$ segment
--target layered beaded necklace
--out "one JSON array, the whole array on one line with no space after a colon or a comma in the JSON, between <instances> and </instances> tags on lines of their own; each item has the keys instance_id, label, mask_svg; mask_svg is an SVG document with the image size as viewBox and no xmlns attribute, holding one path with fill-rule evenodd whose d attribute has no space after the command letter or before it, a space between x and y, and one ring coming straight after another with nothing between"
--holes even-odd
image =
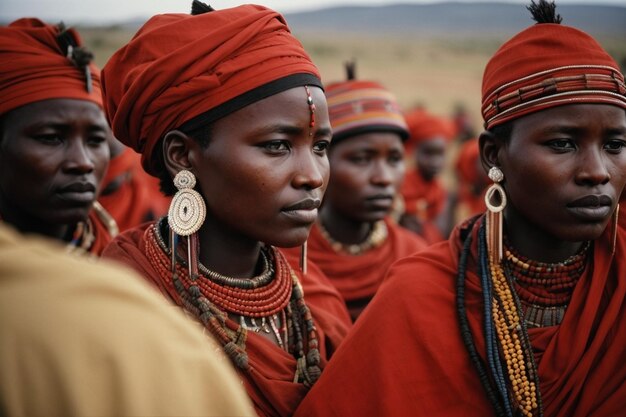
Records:
<instances>
[{"instance_id":1,"label":"layered beaded necklace","mask_svg":"<svg viewBox=\"0 0 626 417\"><path fill-rule=\"evenodd\" d=\"M281 253L272 247L263 247L261 253L262 272L252 279L227 277L198 264L198 276L190 276L189 270L183 257L176 254L177 262L172 272L171 251L162 236L167 232L167 221L163 218L145 231L146 255L165 284L174 288L179 298L179 304L201 321L219 342L236 366L245 371L251 371L245 346L248 331L273 333L279 346L294 356L297 364L294 380L310 387L321 374L317 331L309 309L304 301L302 289L297 276Z\"/></svg>"},{"instance_id":2,"label":"layered beaded necklace","mask_svg":"<svg viewBox=\"0 0 626 417\"><path fill-rule=\"evenodd\" d=\"M527 327L545 327L557 325L561 323L575 287L586 267L590 247L590 243L586 242L579 252L564 261L557 263L544 263L531 260L517 253L513 247L505 241L505 269L512 278L515 290L519 298L525 322Z\"/></svg>"},{"instance_id":3,"label":"layered beaded necklace","mask_svg":"<svg viewBox=\"0 0 626 417\"><path fill-rule=\"evenodd\" d=\"M320 233L324 239L328 242L335 252L357 256L382 245L388 237L388 230L385 222L381 220L373 224L369 234L363 242L356 244L346 244L339 242L332 238L329 233L324 227L321 221L318 222Z\"/></svg>"}]
</instances>

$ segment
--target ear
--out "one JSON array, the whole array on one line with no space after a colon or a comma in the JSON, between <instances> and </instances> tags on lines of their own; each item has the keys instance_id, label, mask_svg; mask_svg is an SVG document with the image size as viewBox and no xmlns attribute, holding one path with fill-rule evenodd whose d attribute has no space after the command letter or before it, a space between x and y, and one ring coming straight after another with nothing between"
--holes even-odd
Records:
<instances>
[{"instance_id":1,"label":"ear","mask_svg":"<svg viewBox=\"0 0 626 417\"><path fill-rule=\"evenodd\" d=\"M166 134L163 140L163 151L164 163L168 172L173 179L177 173L183 170L190 170L192 167L189 156L191 149L197 144L193 138L178 130L173 130Z\"/></svg>"},{"instance_id":2,"label":"ear","mask_svg":"<svg viewBox=\"0 0 626 417\"><path fill-rule=\"evenodd\" d=\"M478 142L481 163L486 173L491 167L495 166L500 167L499 156L500 150L502 146L502 141L491 132L489 131L484 131L479 137L479 144Z\"/></svg>"}]
</instances>

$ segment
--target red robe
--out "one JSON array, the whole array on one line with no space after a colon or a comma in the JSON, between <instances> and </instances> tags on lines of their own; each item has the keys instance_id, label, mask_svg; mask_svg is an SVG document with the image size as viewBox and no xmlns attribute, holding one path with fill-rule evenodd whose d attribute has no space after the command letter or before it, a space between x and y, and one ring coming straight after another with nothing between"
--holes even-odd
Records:
<instances>
[{"instance_id":1,"label":"red robe","mask_svg":"<svg viewBox=\"0 0 626 417\"><path fill-rule=\"evenodd\" d=\"M296 412L296 417L331 416L388 416L487 417L495 415L462 340L455 304L455 284L461 244L457 227L449 241L439 243L392 266L388 278L333 358L332 362ZM615 257L610 256L610 230L594 243L593 260L577 284L562 323L558 326L528 329L537 364L545 417L605 417L623 415L626 402L626 263L626 229L619 228ZM485 359L482 293L476 271L476 243L469 261L466 282L466 301L467 313L478 351Z\"/></svg>"},{"instance_id":2,"label":"red robe","mask_svg":"<svg viewBox=\"0 0 626 417\"><path fill-rule=\"evenodd\" d=\"M89 217L93 226L94 240L92 244L89 249L89 253L95 255L100 256L105 248L111 241L113 237L112 237L108 228L103 221L94 210L90 210Z\"/></svg>"},{"instance_id":3,"label":"red robe","mask_svg":"<svg viewBox=\"0 0 626 417\"><path fill-rule=\"evenodd\" d=\"M385 221L388 229L388 237L382 245L359 256L337 253L321 234L317 224L312 228L308 241L308 258L316 264L326 275L344 298L351 316L354 321L377 291L391 264L397 260L420 250L427 246L426 242L417 235L405 229L390 221ZM299 252L299 250L290 249L289 252Z\"/></svg>"},{"instance_id":4,"label":"red robe","mask_svg":"<svg viewBox=\"0 0 626 417\"><path fill-rule=\"evenodd\" d=\"M297 362L294 357L266 339L249 331L246 342L249 365L255 369L249 373L239 371L240 376L259 416L291 416L308 390L303 384L293 382ZM303 278L297 268L293 268L298 274L305 296L305 300L311 311L318 331L322 361L321 367L324 368L329 358L343 339L351 325L350 319L342 299L336 290L313 264L308 264L308 274ZM152 224L145 224L119 235L105 250L104 257L113 259L132 267L162 292L170 301L174 302L170 292L175 291L172 287L163 285L161 280L145 254L146 243L143 232Z\"/></svg>"},{"instance_id":5,"label":"red robe","mask_svg":"<svg viewBox=\"0 0 626 417\"><path fill-rule=\"evenodd\" d=\"M99 196L98 200L115 219L121 232L149 221L154 220L166 214L168 210L171 197L164 196L159 189L159 180L146 173L141 166L140 155L136 153L130 148L126 148L123 153L111 159L106 175L102 183L103 193ZM107 191L107 187L112 187L112 190ZM113 185L113 181L118 183Z\"/></svg>"},{"instance_id":6,"label":"red robe","mask_svg":"<svg viewBox=\"0 0 626 417\"><path fill-rule=\"evenodd\" d=\"M421 235L429 244L441 241L445 238L434 222L437 218L444 210L447 198L447 193L441 182L437 178L427 182L416 169L407 171L402 185L401 192L404 200L405 214L417 216L422 225L422 231Z\"/></svg>"}]
</instances>

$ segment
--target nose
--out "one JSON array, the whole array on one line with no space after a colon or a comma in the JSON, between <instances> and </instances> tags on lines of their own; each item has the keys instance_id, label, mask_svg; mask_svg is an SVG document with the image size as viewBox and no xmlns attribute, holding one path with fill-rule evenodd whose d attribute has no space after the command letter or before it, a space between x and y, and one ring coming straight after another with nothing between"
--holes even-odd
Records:
<instances>
[{"instance_id":1,"label":"nose","mask_svg":"<svg viewBox=\"0 0 626 417\"><path fill-rule=\"evenodd\" d=\"M608 159L603 154L601 150L593 148L594 149L587 149L582 151L580 160L579 169L576 176L576 180L577 184L590 186L606 184L610 181L610 174L607 168Z\"/></svg>"},{"instance_id":2,"label":"nose","mask_svg":"<svg viewBox=\"0 0 626 417\"><path fill-rule=\"evenodd\" d=\"M393 167L389 166L386 161L377 161L374 166L371 178L371 183L375 185L386 187L394 183L395 178L394 171Z\"/></svg>"},{"instance_id":3,"label":"nose","mask_svg":"<svg viewBox=\"0 0 626 417\"><path fill-rule=\"evenodd\" d=\"M69 141L65 153L65 158L63 167L66 172L83 174L92 172L95 168L94 161L92 157L92 154L87 147L85 141L80 138L75 138Z\"/></svg>"},{"instance_id":4,"label":"nose","mask_svg":"<svg viewBox=\"0 0 626 417\"><path fill-rule=\"evenodd\" d=\"M301 153L295 166L296 170L292 183L295 188L303 188L309 190L317 189L324 186L325 182L328 178L329 172L329 165L327 156L323 156L317 155L308 150Z\"/></svg>"}]
</instances>

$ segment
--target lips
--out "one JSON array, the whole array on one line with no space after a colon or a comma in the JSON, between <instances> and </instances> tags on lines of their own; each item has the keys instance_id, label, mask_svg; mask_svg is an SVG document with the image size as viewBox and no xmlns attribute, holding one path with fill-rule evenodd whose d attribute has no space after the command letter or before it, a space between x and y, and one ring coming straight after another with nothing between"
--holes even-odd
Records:
<instances>
[{"instance_id":1,"label":"lips","mask_svg":"<svg viewBox=\"0 0 626 417\"><path fill-rule=\"evenodd\" d=\"M321 204L321 200L316 198L306 198L282 209L282 213L294 220L301 223L312 223L316 221L318 213L318 209Z\"/></svg>"},{"instance_id":2,"label":"lips","mask_svg":"<svg viewBox=\"0 0 626 417\"><path fill-rule=\"evenodd\" d=\"M69 202L80 204L90 204L95 200L96 192L96 187L92 183L86 182L75 182L62 187L57 191L57 195L62 199Z\"/></svg>"},{"instance_id":3,"label":"lips","mask_svg":"<svg viewBox=\"0 0 626 417\"><path fill-rule=\"evenodd\" d=\"M567 207L571 214L583 220L590 221L601 221L606 219L611 213L613 203L613 199L606 195L587 195L568 204Z\"/></svg>"},{"instance_id":4,"label":"lips","mask_svg":"<svg viewBox=\"0 0 626 417\"><path fill-rule=\"evenodd\" d=\"M377 194L377 195L366 197L365 202L366 202L366 206L372 209L379 211L386 211L390 210L393 204L393 195L387 194Z\"/></svg>"}]
</instances>

